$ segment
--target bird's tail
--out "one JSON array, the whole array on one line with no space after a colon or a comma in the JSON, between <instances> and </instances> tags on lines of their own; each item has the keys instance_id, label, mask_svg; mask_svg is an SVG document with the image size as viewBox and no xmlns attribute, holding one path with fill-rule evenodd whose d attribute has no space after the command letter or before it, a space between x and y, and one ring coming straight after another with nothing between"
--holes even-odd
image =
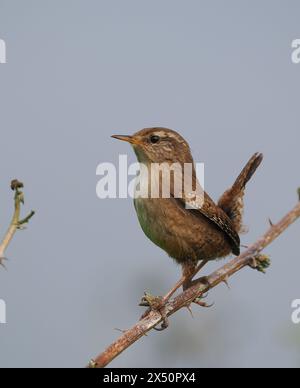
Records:
<instances>
[{"instance_id":1,"label":"bird's tail","mask_svg":"<svg viewBox=\"0 0 300 388\"><path fill-rule=\"evenodd\" d=\"M232 221L233 226L238 233L242 230L243 226L242 222L244 205L244 197L245 187L261 163L263 159L263 154L259 153L255 153L252 157L248 162L234 183L232 187L223 194L218 203L219 207L221 207L229 217Z\"/></svg>"}]
</instances>

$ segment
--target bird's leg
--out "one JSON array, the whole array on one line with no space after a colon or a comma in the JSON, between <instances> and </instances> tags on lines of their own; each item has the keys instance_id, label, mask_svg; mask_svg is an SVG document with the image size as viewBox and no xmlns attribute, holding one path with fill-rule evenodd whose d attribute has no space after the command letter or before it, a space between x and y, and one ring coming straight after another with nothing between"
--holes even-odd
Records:
<instances>
[{"instance_id":1,"label":"bird's leg","mask_svg":"<svg viewBox=\"0 0 300 388\"><path fill-rule=\"evenodd\" d=\"M165 306L165 302L163 301L163 297L158 296L152 296L151 294L145 293L145 294L140 303L139 306L149 307L145 313L144 313L140 319L144 319L151 311L155 311L159 312L162 318L162 323L160 328L156 327L154 329L158 331L162 331L166 329L169 325L167 314Z\"/></svg>"},{"instance_id":2,"label":"bird's leg","mask_svg":"<svg viewBox=\"0 0 300 388\"><path fill-rule=\"evenodd\" d=\"M187 265L183 266L183 276L186 279L183 284L183 289L184 291L193 286L200 283L204 284L208 284L208 282L207 277L203 277L193 280L192 280L195 275L208 263L208 260L204 260L196 267L194 267L194 271L192 271L190 265ZM201 300L201 298L197 298L194 302L195 303L202 307L211 307L211 305L209 305Z\"/></svg>"},{"instance_id":3,"label":"bird's leg","mask_svg":"<svg viewBox=\"0 0 300 388\"><path fill-rule=\"evenodd\" d=\"M163 319L163 322L160 328L155 328L155 330L161 331L165 329L169 326L165 307L167 303L176 291L182 286L185 291L188 288L196 282L205 282L206 278L205 277L192 281L193 277L206 265L208 261L203 260L199 265L191 264L191 263L183 265L182 274L181 278L167 294L163 297L155 297L151 295L146 293L142 299L140 306L149 307L149 309L144 313L140 319L144 318L152 311L158 311L161 315ZM198 299L194 302L203 307L210 307L205 303Z\"/></svg>"},{"instance_id":4,"label":"bird's leg","mask_svg":"<svg viewBox=\"0 0 300 388\"><path fill-rule=\"evenodd\" d=\"M196 266L191 264L183 265L183 278L185 278L185 280L182 285L184 291L191 287L193 285L193 281L192 280L197 273L208 263L208 260L203 260L201 263Z\"/></svg>"},{"instance_id":5,"label":"bird's leg","mask_svg":"<svg viewBox=\"0 0 300 388\"><path fill-rule=\"evenodd\" d=\"M183 286L183 290L185 290L190 287L190 284L194 276L206 265L208 261L202 261L199 265L191 264L192 263L186 264L185 263L182 267L182 277L167 294L163 297L163 301L166 302L170 299L175 292L182 286Z\"/></svg>"},{"instance_id":6,"label":"bird's leg","mask_svg":"<svg viewBox=\"0 0 300 388\"><path fill-rule=\"evenodd\" d=\"M187 278L184 274L181 278L173 287L163 298L163 299L165 302L166 303L180 287L184 285L184 284L187 280Z\"/></svg>"},{"instance_id":7,"label":"bird's leg","mask_svg":"<svg viewBox=\"0 0 300 388\"><path fill-rule=\"evenodd\" d=\"M197 284L201 284L200 283L204 284L208 286L210 286L207 276L203 276L203 277L198 278L194 280L188 279L188 281L183 284L183 289L184 291L188 289Z\"/></svg>"},{"instance_id":8,"label":"bird's leg","mask_svg":"<svg viewBox=\"0 0 300 388\"><path fill-rule=\"evenodd\" d=\"M210 288L210 284L207 277L205 276L194 280L189 280L189 282L185 285L184 286L184 290L185 290L195 285L199 284L206 285ZM212 304L209 305L201 300L207 296L202 297L204 296L196 298L193 302L196 304L197 304L202 307L206 307L208 308L213 306L213 304Z\"/></svg>"}]
</instances>

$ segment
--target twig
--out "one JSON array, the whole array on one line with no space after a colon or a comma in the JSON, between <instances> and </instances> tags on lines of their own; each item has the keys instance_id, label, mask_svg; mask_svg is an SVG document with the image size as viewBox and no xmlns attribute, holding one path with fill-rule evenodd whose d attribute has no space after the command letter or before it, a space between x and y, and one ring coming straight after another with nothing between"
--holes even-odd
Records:
<instances>
[{"instance_id":1,"label":"twig","mask_svg":"<svg viewBox=\"0 0 300 388\"><path fill-rule=\"evenodd\" d=\"M24 186L23 183L17 180L13 180L11 183L11 189L15 192L14 201L15 208L12 220L0 246L0 265L4 266L3 265L3 260L5 260L5 253L7 249L17 230L22 228L26 224L30 221L30 219L34 216L35 212L31 211L29 215L20 221L21 208L21 204L24 204L24 195L22 190Z\"/></svg>"},{"instance_id":2,"label":"twig","mask_svg":"<svg viewBox=\"0 0 300 388\"><path fill-rule=\"evenodd\" d=\"M255 243L248 248L238 257L232 260L227 264L207 277L207 283L203 284L196 284L166 304L166 314L168 317L175 313L182 308L187 307L196 299L201 297L211 289L223 282L227 282L228 278L240 270L247 266L254 267L262 273L270 263L268 256L262 255L261 251L269 245L293 223L300 217L300 202L277 224L273 224L267 232ZM163 319L160 313L156 311L151 311L147 316L138 322L128 330L112 344L106 350L89 363L89 368L102 368L106 366L125 350L141 338L148 332L159 324ZM299 195L300 197L300 190L298 190Z\"/></svg>"}]
</instances>

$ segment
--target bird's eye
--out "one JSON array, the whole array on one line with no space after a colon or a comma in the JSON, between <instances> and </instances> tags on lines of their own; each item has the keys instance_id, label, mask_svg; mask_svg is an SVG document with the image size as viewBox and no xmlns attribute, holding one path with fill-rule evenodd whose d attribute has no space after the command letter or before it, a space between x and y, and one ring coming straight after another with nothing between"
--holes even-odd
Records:
<instances>
[{"instance_id":1,"label":"bird's eye","mask_svg":"<svg viewBox=\"0 0 300 388\"><path fill-rule=\"evenodd\" d=\"M155 144L159 142L160 138L160 137L156 135L152 135L150 138L150 142L153 144Z\"/></svg>"}]
</instances>

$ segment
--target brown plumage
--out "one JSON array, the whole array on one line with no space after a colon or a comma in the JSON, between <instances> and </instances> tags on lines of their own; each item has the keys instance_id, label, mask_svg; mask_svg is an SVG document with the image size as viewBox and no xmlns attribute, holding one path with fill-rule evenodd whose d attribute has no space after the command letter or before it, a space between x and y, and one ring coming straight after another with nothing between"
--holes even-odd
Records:
<instances>
[{"instance_id":1,"label":"brown plumage","mask_svg":"<svg viewBox=\"0 0 300 388\"><path fill-rule=\"evenodd\" d=\"M251 178L262 161L263 155L256 152L248 162L240 174L231 188L226 191L221 197L218 202L218 206L228 215L232 222L234 229L239 233L242 229L242 220L244 208L244 201L245 187Z\"/></svg>"},{"instance_id":2,"label":"brown plumage","mask_svg":"<svg viewBox=\"0 0 300 388\"><path fill-rule=\"evenodd\" d=\"M238 255L240 251L240 244L239 233L242 227L243 201L245 187L264 157L257 152L249 161L231 188L224 193L217 204L205 192L203 204L200 208L187 209L188 201L195 202L195 197L191 200L186 192L181 198L175 198L173 185L171 183L171 198L135 198L134 203L140 224L144 232L150 240L164 250L179 263L183 266L184 273L192 273L197 263L201 260L206 261L225 257L231 253ZM140 131L131 136L112 136L118 139L130 142L133 146L139 162L149 166L153 163L165 163L169 164L178 163L183 166L186 162L192 164L192 174L193 188L197 183L194 163L188 143L175 131L164 128L148 128ZM152 183L148 176L143 182L141 178L141 184Z\"/></svg>"}]
</instances>

